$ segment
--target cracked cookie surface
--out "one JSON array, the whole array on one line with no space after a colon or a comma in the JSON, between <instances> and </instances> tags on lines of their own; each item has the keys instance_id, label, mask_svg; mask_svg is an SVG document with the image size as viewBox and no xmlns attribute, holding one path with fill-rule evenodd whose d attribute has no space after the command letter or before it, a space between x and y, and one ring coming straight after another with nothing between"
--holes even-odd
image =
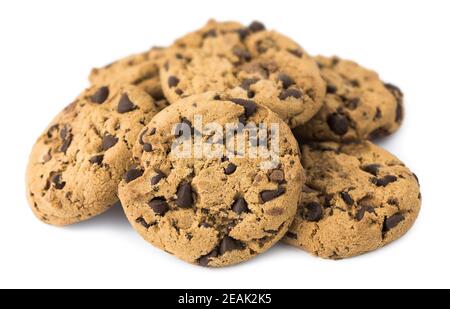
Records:
<instances>
[{"instance_id":1,"label":"cracked cookie surface","mask_svg":"<svg viewBox=\"0 0 450 309\"><path fill-rule=\"evenodd\" d=\"M315 56L321 70L321 74L327 85L327 91L322 108L310 121L294 130L295 135L305 140L346 142L355 141L362 141L367 139L380 137L392 134L400 127L403 119L403 94L396 86L382 82L377 73L363 67L352 61L344 60L337 57L331 57Z\"/></svg>"},{"instance_id":2,"label":"cracked cookie surface","mask_svg":"<svg viewBox=\"0 0 450 309\"><path fill-rule=\"evenodd\" d=\"M420 190L417 178L404 164L391 154L370 142L358 144L341 145L334 143L319 143L302 146L302 162L306 175L306 183L303 189L302 199L296 217L284 239L286 243L299 247L313 254L324 258L339 259L357 255L377 249L399 238L411 228L420 210L421 199Z\"/></svg>"},{"instance_id":3,"label":"cracked cookie surface","mask_svg":"<svg viewBox=\"0 0 450 309\"><path fill-rule=\"evenodd\" d=\"M247 27L234 22L222 23L211 21L203 28L176 41L172 47L167 60L160 72L163 92L171 104L181 98L210 91L215 91L233 98L250 99L269 108L292 127L296 127L312 118L322 106L325 93L325 84L321 76L316 62L296 43L290 39L274 31L269 31L260 23L255 22Z\"/></svg>"},{"instance_id":4,"label":"cracked cookie surface","mask_svg":"<svg viewBox=\"0 0 450 309\"><path fill-rule=\"evenodd\" d=\"M138 54L132 55L116 61L102 68L94 68L91 72L89 78L92 85L102 86L108 84L134 85L142 89L152 96L156 101L164 99L161 87L159 72L159 68L164 58L166 52L165 48L154 47L148 51Z\"/></svg>"},{"instance_id":5,"label":"cracked cookie surface","mask_svg":"<svg viewBox=\"0 0 450 309\"><path fill-rule=\"evenodd\" d=\"M101 213L118 201L117 187L123 175L130 166L132 157L132 147L140 131L160 109L148 94L134 86L103 86L89 88L54 118L50 125L38 139L31 152L26 176L28 201L35 215L44 222L55 225L66 225L85 220Z\"/></svg>"},{"instance_id":6,"label":"cracked cookie surface","mask_svg":"<svg viewBox=\"0 0 450 309\"><path fill-rule=\"evenodd\" d=\"M128 219L138 233L151 244L188 262L204 266L217 267L234 264L247 260L268 249L283 237L294 217L301 192L304 175L300 162L298 145L288 126L267 108L251 101L239 100L231 101L219 100L215 94L206 94L187 98L169 106L154 117L142 132L133 152L137 165L129 170L119 187L119 196ZM227 124L235 125L240 122L249 125L253 123L279 126L279 159L277 164L268 168L262 165L267 159L251 156L249 151L236 150L228 143L219 143L225 136L212 134L207 125L213 123L223 126ZM197 158L190 156L183 158L177 157L177 144L181 139L193 146L193 136L214 147L213 151L218 151L219 156L207 157L208 152ZM242 137L248 146L249 136L247 130L237 130L228 141L236 141ZM177 137L181 127L194 135L185 139ZM270 133L268 137L262 136L255 145L260 145L265 137L270 145L276 144ZM195 124L194 115L202 115L203 131Z\"/></svg>"}]
</instances>

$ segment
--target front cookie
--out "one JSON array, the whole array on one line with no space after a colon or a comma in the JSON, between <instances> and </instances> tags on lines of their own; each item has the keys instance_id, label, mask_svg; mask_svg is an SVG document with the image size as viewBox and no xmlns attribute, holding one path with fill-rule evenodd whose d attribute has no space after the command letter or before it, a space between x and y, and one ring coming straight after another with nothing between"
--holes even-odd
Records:
<instances>
[{"instance_id":1,"label":"front cookie","mask_svg":"<svg viewBox=\"0 0 450 309\"><path fill-rule=\"evenodd\" d=\"M186 98L170 106L155 116L142 132L134 152L138 165L129 170L119 188L119 196L129 221L142 237L152 244L188 262L206 266L219 267L238 263L249 259L266 250L283 237L293 219L300 196L303 179L303 171L300 164L298 147L289 127L267 108L248 100L236 99L232 101L222 100L215 94L208 94ZM257 130L257 135L250 135L249 131L235 127L244 122L249 130L256 128L251 123L264 125L272 131ZM234 129L226 131L227 126ZM271 156L265 150L270 150Z\"/></svg>"},{"instance_id":2,"label":"front cookie","mask_svg":"<svg viewBox=\"0 0 450 309\"><path fill-rule=\"evenodd\" d=\"M341 145L333 143L311 144L302 147L302 161L307 178L298 212L284 240L287 243L298 247L323 258L340 259L357 255L377 249L399 238L411 228L419 212L421 201L419 186L416 176L395 157L386 151L369 142L359 144Z\"/></svg>"},{"instance_id":3,"label":"front cookie","mask_svg":"<svg viewBox=\"0 0 450 309\"><path fill-rule=\"evenodd\" d=\"M123 175L130 166L132 156L131 149L140 131L159 110L150 96L143 91L133 86L103 86L89 88L74 102L57 115L35 144L30 156L27 172L27 195L31 208L38 218L47 223L55 225L66 225L85 220L101 213L118 201L117 187Z\"/></svg>"},{"instance_id":4,"label":"front cookie","mask_svg":"<svg viewBox=\"0 0 450 309\"><path fill-rule=\"evenodd\" d=\"M286 37L273 31L267 31L261 23L252 23L248 28L236 23L219 23L211 20L205 27L178 40L170 49L168 60L160 71L163 92L171 104L181 98L210 91L218 92L231 98L250 99L269 108L277 114L292 127L300 125L312 118L322 106L325 93L325 84L321 77L317 64L298 44Z\"/></svg>"},{"instance_id":5,"label":"front cookie","mask_svg":"<svg viewBox=\"0 0 450 309\"><path fill-rule=\"evenodd\" d=\"M327 92L323 107L310 121L294 130L294 134L304 140L347 142L352 141L358 141L385 136L393 133L399 128L403 119L403 94L395 85L383 83L376 72L366 69L351 61L340 59L336 57L330 58L319 56L315 58L320 67L323 79L327 82Z\"/></svg>"}]
</instances>

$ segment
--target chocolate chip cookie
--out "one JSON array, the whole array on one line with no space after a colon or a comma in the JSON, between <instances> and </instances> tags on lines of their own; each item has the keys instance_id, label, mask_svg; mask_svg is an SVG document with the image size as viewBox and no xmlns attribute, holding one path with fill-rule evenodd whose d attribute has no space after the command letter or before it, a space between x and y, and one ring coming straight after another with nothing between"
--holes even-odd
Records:
<instances>
[{"instance_id":1,"label":"chocolate chip cookie","mask_svg":"<svg viewBox=\"0 0 450 309\"><path fill-rule=\"evenodd\" d=\"M117 187L123 175L131 165L132 149L140 131L159 110L150 96L142 90L134 86L96 86L87 90L74 102L57 115L45 131L38 139L32 150L27 171L27 194L30 206L38 218L47 223L55 225L66 225L85 220L101 213L118 201Z\"/></svg>"},{"instance_id":2,"label":"chocolate chip cookie","mask_svg":"<svg viewBox=\"0 0 450 309\"><path fill-rule=\"evenodd\" d=\"M102 68L94 68L91 72L89 79L92 84L100 86L107 84L111 84L134 85L142 89L151 95L156 101L164 99L162 92L159 74L159 67L163 61L166 49L157 47L154 47L148 51L138 54L132 55L114 62Z\"/></svg>"},{"instance_id":3,"label":"chocolate chip cookie","mask_svg":"<svg viewBox=\"0 0 450 309\"><path fill-rule=\"evenodd\" d=\"M163 92L171 104L181 98L210 91L218 92L231 98L239 98L252 100L269 108L277 114L293 128L303 124L314 116L322 106L326 87L316 63L299 45L290 39L276 32L266 30L263 24L256 22L247 27L237 23L220 23L211 20L205 27L176 41L170 50L168 58L160 72Z\"/></svg>"},{"instance_id":4,"label":"chocolate chip cookie","mask_svg":"<svg viewBox=\"0 0 450 309\"><path fill-rule=\"evenodd\" d=\"M220 267L245 261L265 251L284 236L295 214L304 179L303 170L300 164L298 145L288 126L266 107L257 105L254 101L241 99L222 100L214 92L183 99L165 109L155 116L142 132L134 150L136 165L127 172L119 187L119 196L129 221L141 236L155 246L188 262L205 266ZM269 160L263 150L279 149L278 154ZM191 144L192 148L184 157L181 148ZM257 130L256 136L249 131L265 124L266 130ZM242 141L244 148L232 147L238 141ZM258 148L258 156L251 155ZM203 126L198 125L199 115ZM231 130L221 131L223 127Z\"/></svg>"},{"instance_id":5,"label":"chocolate chip cookie","mask_svg":"<svg viewBox=\"0 0 450 309\"><path fill-rule=\"evenodd\" d=\"M323 107L310 121L294 130L295 135L305 140L332 141L341 142L358 141L385 136L395 132L401 124L403 119L403 95L398 87L382 82L377 73L363 67L352 61L343 60L336 57L328 58L320 56L315 58L321 69L321 74L327 85L327 92Z\"/></svg>"},{"instance_id":6,"label":"chocolate chip cookie","mask_svg":"<svg viewBox=\"0 0 450 309\"><path fill-rule=\"evenodd\" d=\"M304 249L313 254L324 258L339 259L353 256L377 249L399 238L411 228L419 212L421 201L421 196L417 177L400 161L393 155L369 142L358 144L341 145L334 143L313 144L302 146L302 161L307 177L297 215L284 239L287 243Z\"/></svg>"}]
</instances>

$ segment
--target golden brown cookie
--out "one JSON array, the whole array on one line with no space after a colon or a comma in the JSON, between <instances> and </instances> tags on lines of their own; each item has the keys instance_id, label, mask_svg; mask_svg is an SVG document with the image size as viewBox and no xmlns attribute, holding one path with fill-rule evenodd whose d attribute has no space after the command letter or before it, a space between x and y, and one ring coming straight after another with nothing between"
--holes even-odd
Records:
<instances>
[{"instance_id":1,"label":"golden brown cookie","mask_svg":"<svg viewBox=\"0 0 450 309\"><path fill-rule=\"evenodd\" d=\"M168 58L160 72L163 92L171 104L181 98L210 91L221 93L222 97L233 98L250 99L269 108L277 114L292 127L296 127L312 118L322 106L325 93L325 84L321 76L316 62L296 43L290 39L276 32L265 30L264 25L254 22L248 28L236 23L219 23L211 20L205 27L178 40L171 48Z\"/></svg>"},{"instance_id":2,"label":"golden brown cookie","mask_svg":"<svg viewBox=\"0 0 450 309\"><path fill-rule=\"evenodd\" d=\"M87 90L75 101L58 114L34 145L30 157L27 172L27 196L31 207L36 216L44 222L55 225L66 225L85 220L101 213L118 201L117 187L123 175L131 165L132 154L131 150L140 131L159 110L150 96L142 90L134 86L109 86L97 87L93 86Z\"/></svg>"},{"instance_id":3,"label":"golden brown cookie","mask_svg":"<svg viewBox=\"0 0 450 309\"><path fill-rule=\"evenodd\" d=\"M305 169L306 179L301 202L295 219L284 239L287 243L303 249L315 255L325 258L337 259L350 257L377 249L399 238L411 228L420 210L421 196L417 178L404 164L391 154L370 142L358 144L341 145L334 143L313 144L302 146L302 163Z\"/></svg>"},{"instance_id":4,"label":"golden brown cookie","mask_svg":"<svg viewBox=\"0 0 450 309\"><path fill-rule=\"evenodd\" d=\"M238 263L249 259L268 249L284 236L295 214L304 178L300 163L298 146L288 126L267 108L248 100L222 100L213 93L183 99L160 112L143 130L134 150L137 166L127 172L128 177L119 185L119 196L129 221L141 236L150 243L188 262L204 266L219 267ZM247 128L255 128L251 125L266 125L270 132L267 136L259 134L255 141L246 129L237 129L230 135L210 130L215 127L224 128L226 124L234 126L244 122ZM204 147L215 147L210 151L200 152L201 156L193 156L194 152L188 152L187 157L179 157L182 144L192 145L192 151L199 148L194 147L194 141L201 141ZM269 160L261 156L252 156L250 149L262 151L265 143L272 149L279 144L278 160ZM247 148L235 149L230 143L222 143L226 136L230 136L225 140L234 142L242 139ZM200 114L203 126L198 126L196 120ZM279 132L279 142L275 136L275 132ZM183 128L185 135L180 136ZM216 156L210 155L217 150Z\"/></svg>"},{"instance_id":5,"label":"golden brown cookie","mask_svg":"<svg viewBox=\"0 0 450 309\"><path fill-rule=\"evenodd\" d=\"M387 84L381 81L377 73L363 67L352 61L340 59L336 57L330 58L319 56L315 58L320 67L323 79L327 82L327 92L323 107L310 121L294 130L294 134L304 140L347 142L352 141L358 141L385 136L391 134L397 130L403 121L403 95L400 89L391 84Z\"/></svg>"}]
</instances>

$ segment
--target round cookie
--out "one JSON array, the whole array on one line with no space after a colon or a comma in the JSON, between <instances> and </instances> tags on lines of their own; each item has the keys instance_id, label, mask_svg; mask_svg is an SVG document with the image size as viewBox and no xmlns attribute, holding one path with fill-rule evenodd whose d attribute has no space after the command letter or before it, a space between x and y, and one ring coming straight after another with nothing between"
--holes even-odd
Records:
<instances>
[{"instance_id":1,"label":"round cookie","mask_svg":"<svg viewBox=\"0 0 450 309\"><path fill-rule=\"evenodd\" d=\"M89 79L92 85L102 86L106 84L113 84L134 85L142 89L152 96L156 100L160 100L164 99L161 87L159 72L159 68L164 58L166 51L164 48L154 47L148 51L138 54L132 55L114 62L102 68L94 68L91 72Z\"/></svg>"},{"instance_id":2,"label":"round cookie","mask_svg":"<svg viewBox=\"0 0 450 309\"><path fill-rule=\"evenodd\" d=\"M222 97L233 98L250 99L269 108L277 114L292 127L296 127L312 118L322 106L326 87L316 63L299 45L288 38L273 31L267 31L262 24L254 22L248 28L236 23L218 23L211 20L204 28L177 41L171 48L168 58L160 72L163 92L171 104L181 98L210 91L221 93Z\"/></svg>"},{"instance_id":3,"label":"round cookie","mask_svg":"<svg viewBox=\"0 0 450 309\"><path fill-rule=\"evenodd\" d=\"M313 144L302 146L302 163L305 169L306 179L301 202L295 219L284 239L286 243L299 247L322 258L339 259L354 256L377 249L399 238L411 228L420 210L421 200L420 190L417 178L404 164L391 154L370 142L358 144L341 145L334 143Z\"/></svg>"},{"instance_id":4,"label":"round cookie","mask_svg":"<svg viewBox=\"0 0 450 309\"><path fill-rule=\"evenodd\" d=\"M134 155L138 164L127 173L130 177L119 185L119 196L127 218L141 236L155 246L188 262L204 266L219 267L238 263L247 260L268 249L284 236L295 214L304 178L303 170L300 164L298 145L288 126L266 107L256 105L253 101L237 100L233 102L219 99L215 94L208 93L203 95L192 96L169 106L154 117L142 132L139 145L135 146ZM267 166L268 159L260 156L252 156L250 150L235 149L228 143L219 143L225 136L231 136L237 141L243 138L245 145L260 145L264 139L272 146L279 145L279 159ZM248 136L248 130L238 130L230 135L214 135L209 126L230 124L234 126L239 122L244 123L251 128L251 124L264 124L272 130L268 137L261 136L257 141ZM214 157L211 151L181 157L180 139L195 149L191 135L218 151ZM274 136L272 124L279 127L279 144ZM201 115L203 126L196 125L195 115ZM178 129L183 127L188 136L178 137Z\"/></svg>"},{"instance_id":5,"label":"round cookie","mask_svg":"<svg viewBox=\"0 0 450 309\"><path fill-rule=\"evenodd\" d=\"M131 165L133 145L140 131L159 110L150 96L136 86L105 86L89 88L74 102L57 115L35 144L30 155L26 178L28 201L35 215L44 222L54 225L66 225L85 220L101 213L118 201L117 187L123 175Z\"/></svg>"},{"instance_id":6,"label":"round cookie","mask_svg":"<svg viewBox=\"0 0 450 309\"><path fill-rule=\"evenodd\" d=\"M322 109L308 122L293 131L296 136L304 140L348 142L353 141L360 141L385 136L391 134L397 130L403 121L403 95L399 88L391 84L386 84L381 80L376 72L367 69L352 61L344 60L335 57L329 58L318 56L316 60L320 66L323 79L327 82L327 92Z\"/></svg>"}]
</instances>

